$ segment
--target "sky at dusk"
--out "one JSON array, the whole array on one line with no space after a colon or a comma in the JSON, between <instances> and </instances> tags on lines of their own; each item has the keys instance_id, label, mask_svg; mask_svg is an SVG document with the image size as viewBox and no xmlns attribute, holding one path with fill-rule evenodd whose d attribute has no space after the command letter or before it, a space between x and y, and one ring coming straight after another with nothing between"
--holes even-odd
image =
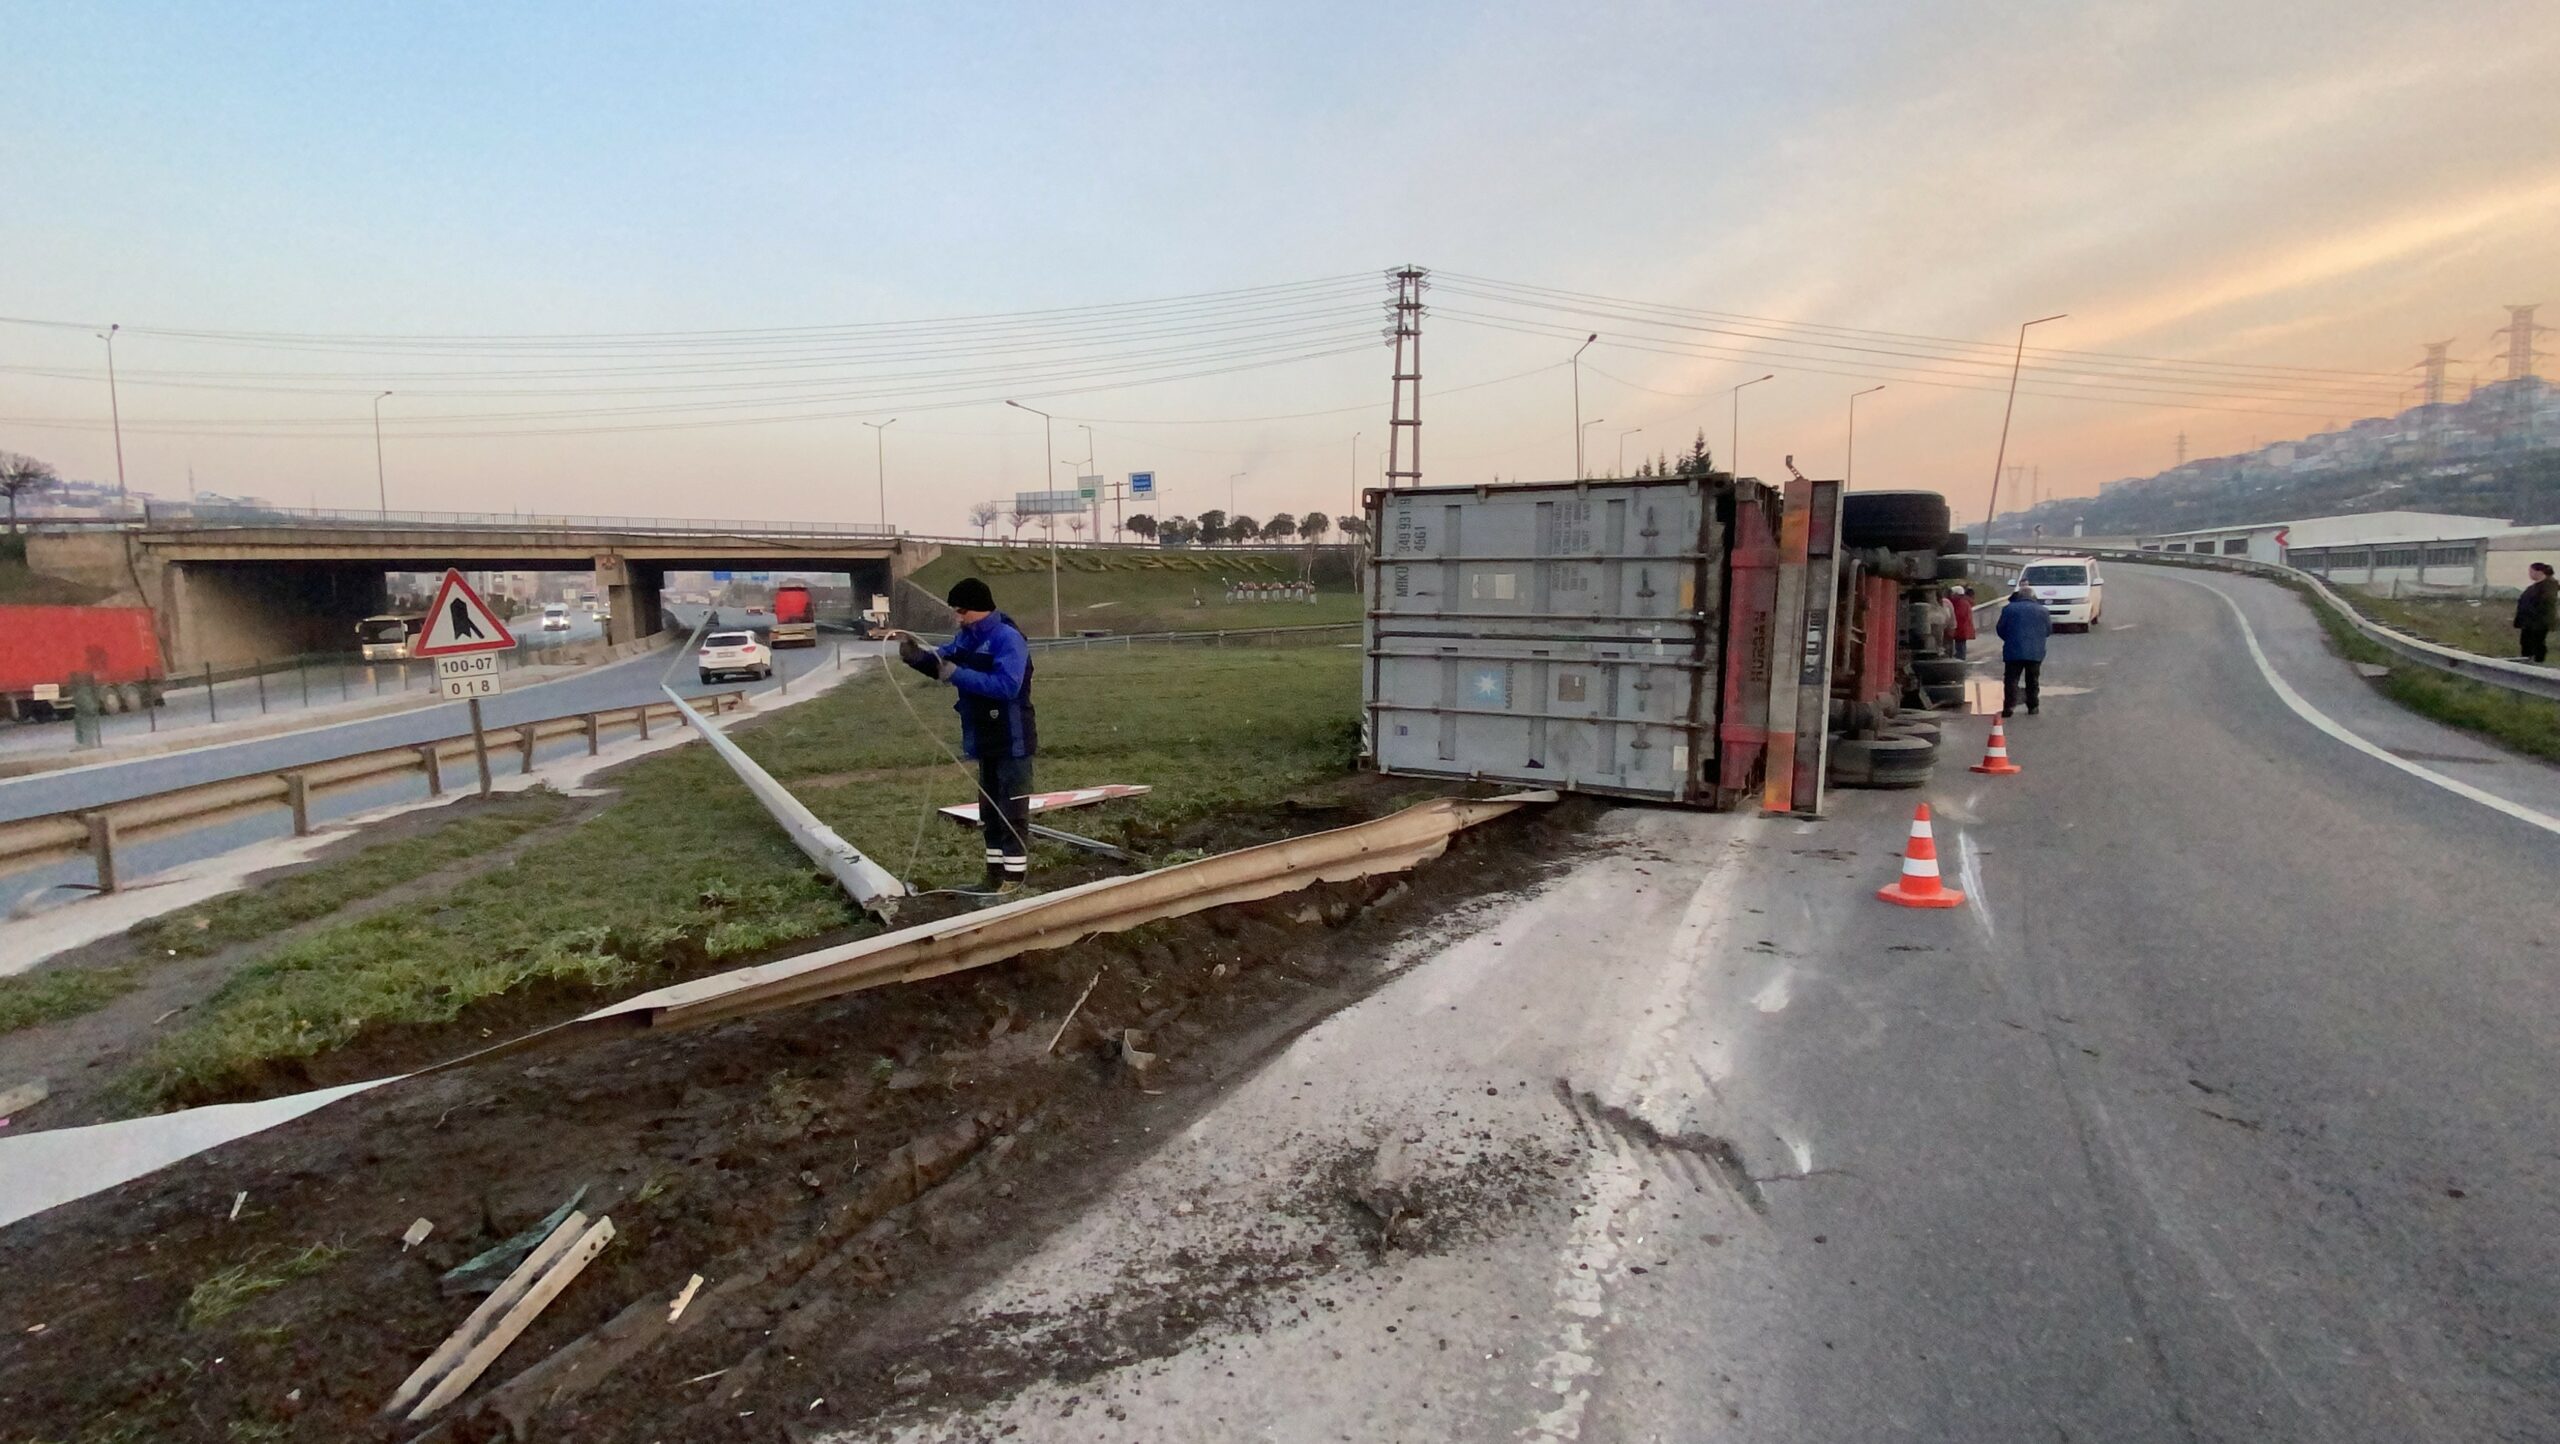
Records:
<instances>
[{"instance_id":1,"label":"sky at dusk","mask_svg":"<svg viewBox=\"0 0 2560 1444\"><path fill-rule=\"evenodd\" d=\"M384 481L392 507L870 521L883 449L890 518L920 531L960 531L967 503L1042 486L1043 426L1004 397L1056 413L1056 454L1160 475L1170 510L1352 511L1388 430L1383 272L1406 261L1434 269L1424 346L1424 480L1556 479L1574 473L1573 349L1594 474L1704 433L1723 458L1742 381L1741 470L1839 474L1855 390L1857 485L1933 487L1977 517L1989 484L2015 327L2041 315L2008 452L2060 496L2170 465L2179 433L2204 456L2411 404L2421 343L2451 340L2454 388L2503 376L2503 304L2560 300L2560 7L2546 1L1835 4L1782 5L386 5L15 4L0 9L0 194L0 443L90 480L115 476L102 330L113 322L128 475L161 496L199 486L291 505L375 505L374 400L381 391Z\"/></svg>"}]
</instances>

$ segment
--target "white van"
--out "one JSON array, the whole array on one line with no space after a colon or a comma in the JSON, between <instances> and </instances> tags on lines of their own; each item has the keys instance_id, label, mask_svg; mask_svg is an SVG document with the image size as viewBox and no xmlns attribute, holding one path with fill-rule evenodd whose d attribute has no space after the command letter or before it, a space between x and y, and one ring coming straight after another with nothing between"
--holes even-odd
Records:
<instances>
[{"instance_id":1,"label":"white van","mask_svg":"<svg viewBox=\"0 0 2560 1444\"><path fill-rule=\"evenodd\" d=\"M541 625L544 632L567 631L571 629L571 623L566 605L559 603L545 605Z\"/></svg>"},{"instance_id":2,"label":"white van","mask_svg":"<svg viewBox=\"0 0 2560 1444\"><path fill-rule=\"evenodd\" d=\"M2019 584L2032 589L2048 610L2056 629L2074 625L2086 632L2100 617L2103 604L2103 578L2097 558L2084 557L2043 557L2027 559L2020 574Z\"/></svg>"}]
</instances>

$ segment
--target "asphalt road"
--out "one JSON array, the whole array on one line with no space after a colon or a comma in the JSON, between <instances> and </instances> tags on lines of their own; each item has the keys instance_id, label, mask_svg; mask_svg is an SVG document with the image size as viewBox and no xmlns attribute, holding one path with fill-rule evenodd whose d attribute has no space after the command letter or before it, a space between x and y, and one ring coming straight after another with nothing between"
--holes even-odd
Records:
<instances>
[{"instance_id":1,"label":"asphalt road","mask_svg":"<svg viewBox=\"0 0 2560 1444\"><path fill-rule=\"evenodd\" d=\"M1375 996L1304 1035L1118 1184L1113 1196L971 1297L956 1338L1006 1340L1033 1361L1100 1330L1104 1362L963 1413L924 1411L897 1438L1865 1441L2518 1441L2560 1438L2560 1167L2553 1060L2560 1055L2560 836L2350 747L2288 708L2258 669L2223 593L2237 601L2288 684L2401 759L2546 812L2553 773L2388 708L2315 644L2309 614L2275 587L2118 567L2100 630L2055 638L2043 715L2012 724L2020 778L1982 779L1945 762L1930 792L1946 874L1971 895L1964 909L1906 912L1871 896L1894 873L1913 794L1845 794L1821 824L1624 809L1567 875L1436 949ZM1345 1215L1306 1203L1327 1159L1396 1139L1442 1246L1407 1255L1306 1249ZM1207 1325L1168 1330L1144 1300L1171 1291ZM1950 751L1978 749L1984 723L1951 724Z\"/></svg>"}]
</instances>

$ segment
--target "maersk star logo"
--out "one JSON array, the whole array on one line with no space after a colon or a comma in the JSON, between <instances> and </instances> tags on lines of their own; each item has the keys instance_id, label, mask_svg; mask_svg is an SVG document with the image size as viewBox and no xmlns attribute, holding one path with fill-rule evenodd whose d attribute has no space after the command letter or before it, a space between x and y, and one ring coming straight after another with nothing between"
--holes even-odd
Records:
<instances>
[{"instance_id":1,"label":"maersk star logo","mask_svg":"<svg viewBox=\"0 0 2560 1444\"><path fill-rule=\"evenodd\" d=\"M1475 674L1471 684L1472 693L1475 700L1486 703L1500 702L1505 696L1505 688L1501 673L1493 670L1481 670Z\"/></svg>"}]
</instances>

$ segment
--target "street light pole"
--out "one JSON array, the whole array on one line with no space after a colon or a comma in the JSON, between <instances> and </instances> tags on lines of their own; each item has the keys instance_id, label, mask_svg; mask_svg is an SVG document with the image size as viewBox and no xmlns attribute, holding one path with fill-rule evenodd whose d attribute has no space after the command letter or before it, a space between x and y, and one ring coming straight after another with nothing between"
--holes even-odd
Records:
<instances>
[{"instance_id":1,"label":"street light pole","mask_svg":"<svg viewBox=\"0 0 2560 1444\"><path fill-rule=\"evenodd\" d=\"M1737 385L1732 390L1732 419L1731 446L1728 462L1728 472L1738 480L1742 474L1739 463L1739 392L1751 386L1774 378L1773 372Z\"/></svg>"},{"instance_id":2,"label":"street light pole","mask_svg":"<svg viewBox=\"0 0 2560 1444\"><path fill-rule=\"evenodd\" d=\"M1991 539L2002 467L2005 463L2005 447L2014 410L2014 400L2022 362L2025 333L2031 326L2065 318L2068 313L2057 314L2021 323L2013 359L2013 369L1995 463L1982 540L1985 545Z\"/></svg>"},{"instance_id":3,"label":"street light pole","mask_svg":"<svg viewBox=\"0 0 2560 1444\"><path fill-rule=\"evenodd\" d=\"M1055 535L1055 512L1045 512L1050 551L1052 594L1052 638L1063 638L1063 614L1059 590L1059 566ZM1043 417L1044 425L1044 457L1048 463L1043 472L1043 492L1054 487L1055 460L1054 455L1053 420L1049 413L1025 405L1016 400L1007 399L1006 405Z\"/></svg>"},{"instance_id":4,"label":"street light pole","mask_svg":"<svg viewBox=\"0 0 2560 1444\"><path fill-rule=\"evenodd\" d=\"M120 407L114 360L113 342L120 329L120 323L112 323L107 333L99 333L99 338L106 343L107 361L110 380L111 415L118 480L118 497L120 501L126 496L126 482L125 467L121 444Z\"/></svg>"},{"instance_id":5,"label":"street light pole","mask_svg":"<svg viewBox=\"0 0 2560 1444\"><path fill-rule=\"evenodd\" d=\"M1854 436L1856 401L1859 397L1886 389L1883 384L1850 394L1848 401L1847 457L1844 469L1844 491L1854 484Z\"/></svg>"},{"instance_id":6,"label":"street light pole","mask_svg":"<svg viewBox=\"0 0 2560 1444\"><path fill-rule=\"evenodd\" d=\"M1228 520L1231 525L1234 521L1237 503L1236 482L1249 475L1249 472L1240 471L1229 476L1230 488L1230 506L1228 510Z\"/></svg>"},{"instance_id":7,"label":"street light pole","mask_svg":"<svg viewBox=\"0 0 2560 1444\"><path fill-rule=\"evenodd\" d=\"M1580 423L1577 436L1577 480L1586 479L1582 474L1585 470L1579 463L1583 451L1582 438L1587 436L1587 432L1590 427L1604 424L1606 417L1593 419Z\"/></svg>"},{"instance_id":8,"label":"street light pole","mask_svg":"<svg viewBox=\"0 0 2560 1444\"><path fill-rule=\"evenodd\" d=\"M1587 474L1584 464L1583 439L1585 434L1582 421L1579 394L1579 357L1597 338L1597 332L1590 334L1570 359L1573 377L1573 398L1576 427L1576 480L1584 479Z\"/></svg>"},{"instance_id":9,"label":"street light pole","mask_svg":"<svg viewBox=\"0 0 2560 1444\"><path fill-rule=\"evenodd\" d=\"M875 431L875 475L878 492L879 518L881 525L886 526L885 488L885 430L900 418L892 417L888 421L877 423L866 422L860 423Z\"/></svg>"},{"instance_id":10,"label":"street light pole","mask_svg":"<svg viewBox=\"0 0 2560 1444\"><path fill-rule=\"evenodd\" d=\"M380 401L393 395L391 391L386 390L377 394L372 400L374 438L376 442L377 460L378 514L380 519L387 520L387 486L381 429Z\"/></svg>"},{"instance_id":11,"label":"street light pole","mask_svg":"<svg viewBox=\"0 0 2560 1444\"><path fill-rule=\"evenodd\" d=\"M1641 433L1644 428L1638 427L1622 430L1618 436L1618 456L1617 475L1623 478L1626 474L1624 463L1624 445L1627 437Z\"/></svg>"}]
</instances>

